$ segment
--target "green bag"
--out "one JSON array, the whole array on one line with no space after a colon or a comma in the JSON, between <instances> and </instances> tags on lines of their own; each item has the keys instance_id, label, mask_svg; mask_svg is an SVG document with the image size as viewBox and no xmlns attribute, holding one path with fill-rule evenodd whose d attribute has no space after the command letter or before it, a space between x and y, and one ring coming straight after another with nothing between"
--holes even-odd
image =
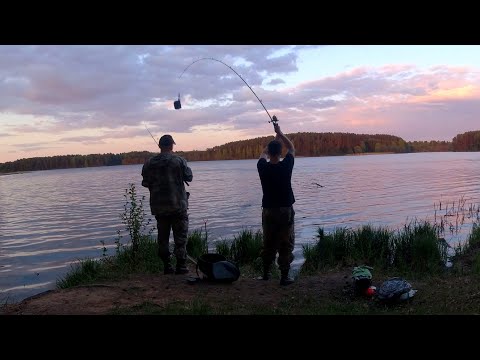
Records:
<instances>
[{"instance_id":1,"label":"green bag","mask_svg":"<svg viewBox=\"0 0 480 360\"><path fill-rule=\"evenodd\" d=\"M354 267L352 274L352 278L354 282L354 289L355 293L360 294L365 294L366 290L372 285L372 275L370 271L374 269L370 266L364 265Z\"/></svg>"}]
</instances>

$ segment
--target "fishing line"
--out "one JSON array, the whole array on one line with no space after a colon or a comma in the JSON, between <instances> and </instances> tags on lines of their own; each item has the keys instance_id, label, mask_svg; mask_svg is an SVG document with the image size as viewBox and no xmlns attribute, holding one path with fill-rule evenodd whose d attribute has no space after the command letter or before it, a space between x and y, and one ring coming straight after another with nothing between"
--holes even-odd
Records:
<instances>
[{"instance_id":1,"label":"fishing line","mask_svg":"<svg viewBox=\"0 0 480 360\"><path fill-rule=\"evenodd\" d=\"M145 123L144 124L144 125L149 134L150 134L156 145L157 146L159 146L159 143L155 138L147 127Z\"/></svg>"},{"instance_id":2,"label":"fishing line","mask_svg":"<svg viewBox=\"0 0 480 360\"><path fill-rule=\"evenodd\" d=\"M252 92L258 100L266 112L270 119L268 122L269 123L277 124L278 120L276 116L275 115L272 117L261 100L250 86L237 71L236 72L233 68L222 61L214 58L209 57L211 58L201 58L197 60L194 61L185 68L178 78L180 79L189 67L198 62L202 60L212 60L220 63L226 66L234 72L247 86ZM174 100L174 107L176 110L181 109L180 92L178 95L178 100Z\"/></svg>"},{"instance_id":3,"label":"fishing line","mask_svg":"<svg viewBox=\"0 0 480 360\"><path fill-rule=\"evenodd\" d=\"M178 78L179 80L187 70L194 64L200 61L205 60L212 60L220 63L224 65L233 71L247 86L255 96L262 106L266 112L270 119L267 123L271 123L275 126L279 121L275 115L272 117L266 108L262 101L257 95L251 87L241 75L229 65L220 60L211 57L209 58L201 58L194 61L187 66L180 75ZM174 101L174 108L177 110L181 109L180 92L178 95L178 99ZM144 124L146 129L154 141L158 147L158 142L149 130L145 123Z\"/></svg>"}]
</instances>

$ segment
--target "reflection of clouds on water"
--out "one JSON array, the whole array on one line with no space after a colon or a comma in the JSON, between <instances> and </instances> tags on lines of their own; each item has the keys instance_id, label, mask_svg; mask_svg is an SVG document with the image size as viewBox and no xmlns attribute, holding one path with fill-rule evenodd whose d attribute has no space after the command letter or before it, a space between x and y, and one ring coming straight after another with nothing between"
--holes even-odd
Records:
<instances>
[{"instance_id":1,"label":"reflection of clouds on water","mask_svg":"<svg viewBox=\"0 0 480 360\"><path fill-rule=\"evenodd\" d=\"M55 281L66 273L80 259L101 257L104 241L108 256L115 254L117 229L125 233L125 228L120 219L125 201L124 195L129 183L134 183L140 197L145 195L144 210L155 226L155 219L150 215L148 189L141 187L141 165L41 171L1 177L1 192L9 196L0 196L0 291L6 291L21 298L55 287ZM463 194L468 203L480 204L480 153L421 153L372 156L346 157L296 158L292 180L292 185L296 201L294 205L296 242L293 270L303 264L302 245L315 242L318 226L330 231L339 226L353 228L367 223L397 228L403 226L407 219L434 217L434 203L458 200ZM261 230L261 207L262 191L256 167L256 159L233 161L190 162L194 177L188 190L191 194L189 212L190 230L203 229L207 220L208 237L211 248L218 240L231 239L245 229L254 231ZM458 234L444 234L450 244L463 240L470 229L466 223ZM128 242L128 236L123 236L122 243ZM320 189L314 182L325 186Z\"/></svg>"},{"instance_id":2,"label":"reflection of clouds on water","mask_svg":"<svg viewBox=\"0 0 480 360\"><path fill-rule=\"evenodd\" d=\"M6 292L21 289L33 289L42 288L46 286L51 284L51 282L43 282L41 283L27 283L22 286L17 286L5 289L4 291Z\"/></svg>"}]
</instances>

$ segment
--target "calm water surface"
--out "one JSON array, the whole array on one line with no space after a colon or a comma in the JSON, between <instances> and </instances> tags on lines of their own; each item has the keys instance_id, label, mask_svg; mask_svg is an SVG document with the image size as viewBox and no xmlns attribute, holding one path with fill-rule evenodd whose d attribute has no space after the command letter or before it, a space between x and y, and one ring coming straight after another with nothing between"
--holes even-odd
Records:
<instances>
[{"instance_id":1,"label":"calm water surface","mask_svg":"<svg viewBox=\"0 0 480 360\"><path fill-rule=\"evenodd\" d=\"M55 281L67 272L71 263L86 257L98 258L102 255L102 240L107 245L109 254L113 254L117 230L124 230L120 218L125 202L124 194L130 183L134 183L140 194L146 196L146 208L149 215L148 190L141 186L141 165L41 171L0 176L0 300L16 301L55 287ZM434 220L434 205L441 201L443 206L464 199L466 205L480 203L480 153L420 153L382 155L309 158L297 158L291 180L296 200L296 243L294 269L302 264L301 245L315 241L317 227L322 226L328 231L339 226L355 227L362 224L383 225L397 229L413 218ZM189 162L194 175L190 188L190 230L199 229L206 223L212 245L217 240L230 239L244 229L257 230L261 228L261 199L262 193L255 160ZM467 223L456 232L445 234L450 243L462 242L471 229Z\"/></svg>"}]
</instances>

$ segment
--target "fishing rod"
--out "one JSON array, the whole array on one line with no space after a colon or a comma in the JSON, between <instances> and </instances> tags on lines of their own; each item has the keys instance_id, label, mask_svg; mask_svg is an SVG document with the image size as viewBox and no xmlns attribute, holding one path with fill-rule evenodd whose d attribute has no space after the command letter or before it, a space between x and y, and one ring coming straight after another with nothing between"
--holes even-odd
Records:
<instances>
[{"instance_id":1,"label":"fishing rod","mask_svg":"<svg viewBox=\"0 0 480 360\"><path fill-rule=\"evenodd\" d=\"M157 147L158 145L159 147L159 143L155 138L148 128L144 122L144 125L146 129L149 133L154 141ZM189 185L189 183L188 182L184 180L184 182L188 187Z\"/></svg>"},{"instance_id":2,"label":"fishing rod","mask_svg":"<svg viewBox=\"0 0 480 360\"><path fill-rule=\"evenodd\" d=\"M267 123L273 123L271 124L276 125L278 121L277 117L275 115L272 117L264 105L262 101L253 90L248 83L244 80L242 76L230 66L223 62L223 61L213 58L209 57L211 58L201 58L194 61L185 68L179 77L179 80L188 68L197 62L201 61L202 60L211 60L216 61L226 66L234 72L247 86L252 92L258 100L266 112L270 119ZM181 109L180 94L178 94L178 100L174 101L174 107L176 110Z\"/></svg>"},{"instance_id":3,"label":"fishing rod","mask_svg":"<svg viewBox=\"0 0 480 360\"><path fill-rule=\"evenodd\" d=\"M146 129L151 136L157 146L159 146L159 143L158 142L147 127L145 123L144 124L144 125Z\"/></svg>"}]
</instances>

